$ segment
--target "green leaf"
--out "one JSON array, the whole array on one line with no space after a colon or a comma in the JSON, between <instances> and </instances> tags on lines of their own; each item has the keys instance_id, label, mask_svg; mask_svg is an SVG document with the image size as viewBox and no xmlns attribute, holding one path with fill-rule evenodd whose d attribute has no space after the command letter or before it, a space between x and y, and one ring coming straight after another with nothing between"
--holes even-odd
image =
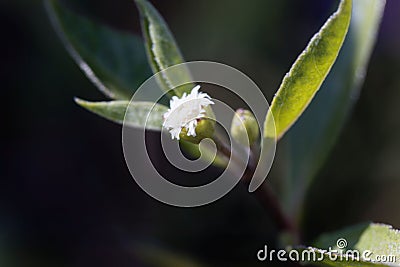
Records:
<instances>
[{"instance_id":1,"label":"green leaf","mask_svg":"<svg viewBox=\"0 0 400 267\"><path fill-rule=\"evenodd\" d=\"M285 186L281 194L289 213L300 214L306 192L320 168L325 161L341 130L350 110L358 96L365 77L368 63L374 46L385 5L385 0L354 0L352 19L347 37L336 63L321 89L309 107L290 131L282 144L287 152L288 162Z\"/></svg>"},{"instance_id":2,"label":"green leaf","mask_svg":"<svg viewBox=\"0 0 400 267\"><path fill-rule=\"evenodd\" d=\"M99 90L109 97L115 99L130 99L133 93L151 74L149 66L146 59L144 46L140 37L134 35L116 31L104 26L95 23L73 13L61 5L58 0L47 0L46 3L47 10L52 23L68 51L72 57L90 80L97 86Z\"/></svg>"},{"instance_id":3,"label":"green leaf","mask_svg":"<svg viewBox=\"0 0 400 267\"><path fill-rule=\"evenodd\" d=\"M400 266L400 231L394 229L388 225L370 223L372 224L363 224L356 226L332 233L322 235L316 242L314 247L304 248L299 250L314 251L318 254L318 258L324 259L319 262L310 262L313 264L321 266L371 266ZM338 240L345 240L348 244L342 250L337 246ZM337 251L332 254L339 257L335 260L329 253L329 248ZM386 257L386 261L379 260L382 256ZM357 254L353 254L354 250ZM348 258L344 257L348 254Z\"/></svg>"},{"instance_id":4,"label":"green leaf","mask_svg":"<svg viewBox=\"0 0 400 267\"><path fill-rule=\"evenodd\" d=\"M309 104L324 81L336 59L344 41L350 23L352 6L352 0L342 0L338 9L328 20L321 29L311 40L307 47L298 58L284 78L282 83L276 95L273 100L269 111L266 120L272 120L272 116L275 121L276 129L276 135L266 127L264 137L273 137L277 136L279 140L285 133L296 121L301 115Z\"/></svg>"},{"instance_id":5,"label":"green leaf","mask_svg":"<svg viewBox=\"0 0 400 267\"><path fill-rule=\"evenodd\" d=\"M75 98L76 103L88 110L100 116L117 123L122 124L126 115L126 125L133 127L141 128L145 127L149 130L154 130L161 131L163 122L163 115L169 109L165 106L148 102L131 102L122 100L118 101L102 102L90 102ZM128 114L126 112L129 106Z\"/></svg>"},{"instance_id":6,"label":"green leaf","mask_svg":"<svg viewBox=\"0 0 400 267\"><path fill-rule=\"evenodd\" d=\"M363 233L360 237L359 242L355 246L356 249L360 251L371 251L375 255L391 255L396 257L396 261L394 265L400 266L400 231L392 228L392 226L381 224L371 224Z\"/></svg>"},{"instance_id":7,"label":"green leaf","mask_svg":"<svg viewBox=\"0 0 400 267\"><path fill-rule=\"evenodd\" d=\"M171 66L183 63L185 62L177 44L167 24L157 10L146 0L135 0L141 15L141 21L143 34L146 42L145 44L148 58L154 74L157 73ZM194 87L192 83L175 88L179 82L186 83L192 81L191 75L188 69L183 66L178 73L171 74L163 73L158 80L161 87L167 92L172 89L174 94L180 97L185 92L189 92Z\"/></svg>"}]
</instances>

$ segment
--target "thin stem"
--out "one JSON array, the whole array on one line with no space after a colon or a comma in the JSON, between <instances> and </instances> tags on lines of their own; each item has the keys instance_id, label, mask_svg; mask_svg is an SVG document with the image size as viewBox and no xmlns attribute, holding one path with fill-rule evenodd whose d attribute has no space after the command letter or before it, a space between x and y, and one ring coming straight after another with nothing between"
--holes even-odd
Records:
<instances>
[{"instance_id":1,"label":"thin stem","mask_svg":"<svg viewBox=\"0 0 400 267\"><path fill-rule=\"evenodd\" d=\"M275 222L280 231L290 233L293 239L293 243L298 243L300 239L299 231L293 221L283 210L275 194L269 184L266 184L257 190L253 194L258 201L266 210L270 214L272 218ZM249 160L245 171L243 175L241 180L246 187L248 187L253 176L258 162L258 156L255 156L254 149L250 149ZM238 159L231 150L230 146L229 146L219 138L215 138L216 145L219 152L229 159Z\"/></svg>"},{"instance_id":2,"label":"thin stem","mask_svg":"<svg viewBox=\"0 0 400 267\"><path fill-rule=\"evenodd\" d=\"M266 183L257 190L253 194L259 202L267 211L271 215L272 219L276 222L277 226L281 231L290 233L293 237L295 243L299 242L299 236L297 228L294 223L288 215L284 212L280 203L276 195L272 189L270 184ZM257 163L258 158L254 157L254 153L251 153L250 161L243 177L242 176L242 180L246 187L248 187L252 178L254 174Z\"/></svg>"},{"instance_id":3,"label":"thin stem","mask_svg":"<svg viewBox=\"0 0 400 267\"><path fill-rule=\"evenodd\" d=\"M228 159L230 159L231 155L231 151L230 146L228 146L224 141L223 143L222 139L216 136L213 137L214 141L217 147L217 151L221 153L223 155Z\"/></svg>"}]
</instances>

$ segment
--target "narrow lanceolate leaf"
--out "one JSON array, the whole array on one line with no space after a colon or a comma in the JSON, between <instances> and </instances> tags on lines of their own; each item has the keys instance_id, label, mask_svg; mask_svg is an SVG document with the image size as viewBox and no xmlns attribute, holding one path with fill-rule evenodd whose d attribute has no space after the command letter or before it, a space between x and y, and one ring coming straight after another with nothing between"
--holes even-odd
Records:
<instances>
[{"instance_id":1,"label":"narrow lanceolate leaf","mask_svg":"<svg viewBox=\"0 0 400 267\"><path fill-rule=\"evenodd\" d=\"M47 0L46 3L47 10L52 23L68 51L79 66L86 75L98 88L102 92L109 97L115 99L129 99L137 88L151 75L151 71L147 62L144 46L141 37L130 34L119 32L93 22L75 14L61 5L58 0Z\"/></svg>"},{"instance_id":2,"label":"narrow lanceolate leaf","mask_svg":"<svg viewBox=\"0 0 400 267\"><path fill-rule=\"evenodd\" d=\"M157 10L146 0L135 0L141 15L141 23L144 36L147 55L154 73L157 73L171 66L183 63L185 62L177 44L167 24ZM177 74L175 72L173 76L163 72L158 80L163 90L167 91L174 89L172 93L180 97L185 92L189 92L194 86L190 84L176 88L177 84L182 83L186 83L192 81L190 73L188 69L182 66Z\"/></svg>"},{"instance_id":3,"label":"narrow lanceolate leaf","mask_svg":"<svg viewBox=\"0 0 400 267\"><path fill-rule=\"evenodd\" d=\"M278 139L282 137L287 130L292 126L305 110L324 81L336 59L344 41L350 23L352 7L352 0L342 0L336 13L332 15L321 29L311 40L307 47L302 53L296 61L289 72L285 77L272 103L266 120L272 120L273 115L276 125L276 135ZM275 136L275 133L270 131L266 127L264 135L267 137Z\"/></svg>"},{"instance_id":4,"label":"narrow lanceolate leaf","mask_svg":"<svg viewBox=\"0 0 400 267\"><path fill-rule=\"evenodd\" d=\"M388 225L371 223L373 224L363 224L330 234L325 234L318 239L314 247L302 248L298 250L305 255L309 255L310 252L317 255L315 260L303 259L316 266L326 266L367 267L400 266L400 231L394 229Z\"/></svg>"},{"instance_id":5,"label":"narrow lanceolate leaf","mask_svg":"<svg viewBox=\"0 0 400 267\"><path fill-rule=\"evenodd\" d=\"M124 117L125 119L125 125L138 128L145 128L149 130L156 130L161 131L163 122L163 115L167 112L168 108L162 105L149 102L131 102L122 100L118 101L102 102L90 102L79 99L74 99L78 104L88 110L96 114L109 120L120 124L124 123Z\"/></svg>"},{"instance_id":6,"label":"narrow lanceolate leaf","mask_svg":"<svg viewBox=\"0 0 400 267\"><path fill-rule=\"evenodd\" d=\"M286 149L289 163L285 180L287 186L281 194L289 212L293 214L300 212L304 197L308 188L322 165L325 161L340 132L359 93L364 80L369 60L376 40L379 27L385 7L385 0L353 0L353 13L349 31L342 49L336 62L325 82L313 101L295 125L288 133L282 144Z\"/></svg>"}]
</instances>

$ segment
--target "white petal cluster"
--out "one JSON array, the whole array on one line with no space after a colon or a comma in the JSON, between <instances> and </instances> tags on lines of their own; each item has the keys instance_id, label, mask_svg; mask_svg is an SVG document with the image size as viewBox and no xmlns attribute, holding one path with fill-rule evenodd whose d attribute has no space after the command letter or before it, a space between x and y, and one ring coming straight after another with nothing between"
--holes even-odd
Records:
<instances>
[{"instance_id":1,"label":"white petal cluster","mask_svg":"<svg viewBox=\"0 0 400 267\"><path fill-rule=\"evenodd\" d=\"M199 85L192 89L192 91L188 94L184 93L180 99L174 95L170 101L170 107L164 115L164 120L163 127L167 129L170 133L173 139L180 139L179 135L182 129L186 128L188 136L196 136L195 128L196 128L198 120L205 116L205 108L209 105L214 104L208 94L199 91L200 87Z\"/></svg>"}]
</instances>

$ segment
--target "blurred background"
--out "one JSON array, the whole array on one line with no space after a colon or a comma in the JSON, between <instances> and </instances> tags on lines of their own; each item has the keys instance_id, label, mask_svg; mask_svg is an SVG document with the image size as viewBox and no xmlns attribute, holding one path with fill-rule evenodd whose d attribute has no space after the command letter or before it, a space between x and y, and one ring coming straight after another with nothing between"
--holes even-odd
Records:
<instances>
[{"instance_id":1,"label":"blurred background","mask_svg":"<svg viewBox=\"0 0 400 267\"><path fill-rule=\"evenodd\" d=\"M227 196L214 204L194 209L183 209L167 206L156 201L140 190L132 179L124 162L121 143L121 127L87 112L73 102L74 95L90 100L101 100L105 99L87 79L66 52L50 24L41 1L27 0L0 0L1 54L0 76L3 98L1 102L0 219L0 266L146 266L137 251L150 250L153 259L164 253L174 262L174 255L180 254L195 261L213 266L229 266L257 264L255 254L264 244L273 245L277 239L275 227L259 204L246 191L245 187L237 187ZM400 1L388 0L382 26L361 96L346 124L338 142L308 195L304 226L306 240L310 241L322 232L334 230L350 224L366 221L384 222L400 228L399 198L400 190L400 74ZM285 0L211 1L153 0L152 2L168 22L187 60L208 60L226 63L246 73L262 88L270 101L290 66L312 36L320 27L338 3L332 0L315 0L299 1ZM140 33L140 28L137 11L132 1L69 0L65 2L77 12L120 30ZM273 170L271 179L280 179Z\"/></svg>"}]
</instances>

